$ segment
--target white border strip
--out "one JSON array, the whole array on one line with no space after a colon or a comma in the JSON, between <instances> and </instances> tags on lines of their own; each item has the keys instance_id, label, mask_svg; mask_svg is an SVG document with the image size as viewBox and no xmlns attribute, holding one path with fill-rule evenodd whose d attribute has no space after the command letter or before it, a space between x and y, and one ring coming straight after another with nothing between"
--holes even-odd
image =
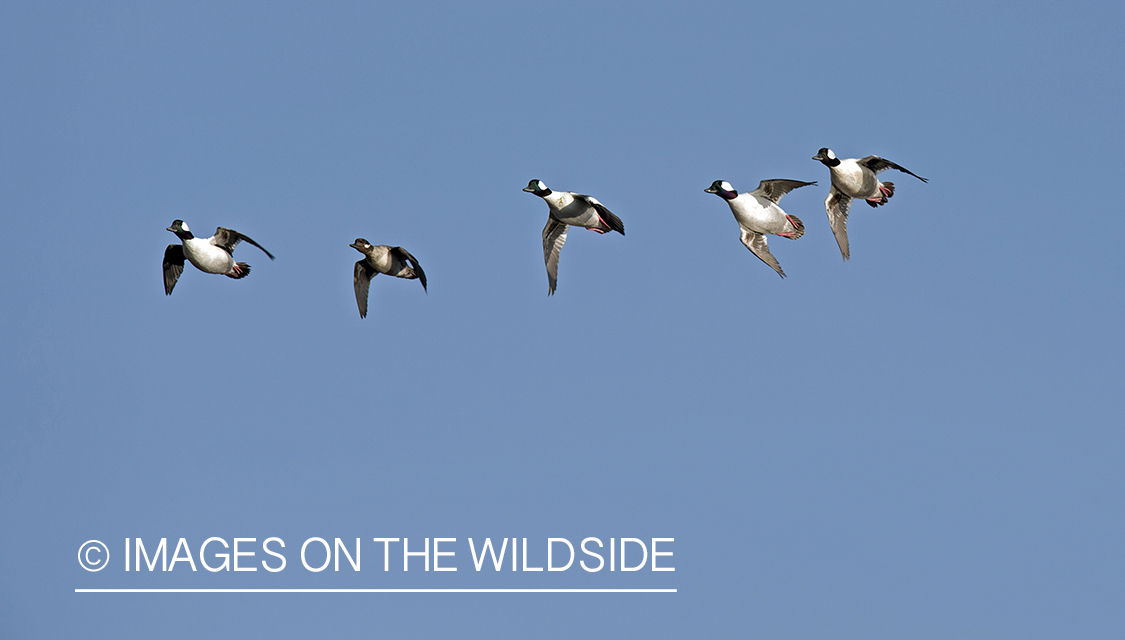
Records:
<instances>
[{"instance_id":1,"label":"white border strip","mask_svg":"<svg viewBox=\"0 0 1125 640\"><path fill-rule=\"evenodd\" d=\"M160 589L126 588L86 589L76 588L74 593L677 593L677 589L546 589L490 588L468 588L464 589L452 588L426 588L410 589L406 588L370 589L326 588L323 589L307 588L286 589L282 588L236 588L226 589L222 588L206 589L180 588Z\"/></svg>"}]
</instances>

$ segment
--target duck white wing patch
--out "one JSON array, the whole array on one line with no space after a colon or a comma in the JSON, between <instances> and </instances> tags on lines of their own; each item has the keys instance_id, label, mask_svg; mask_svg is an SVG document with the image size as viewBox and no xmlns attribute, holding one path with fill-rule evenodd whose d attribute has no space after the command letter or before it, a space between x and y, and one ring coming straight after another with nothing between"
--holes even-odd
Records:
<instances>
[{"instance_id":1,"label":"duck white wing patch","mask_svg":"<svg viewBox=\"0 0 1125 640\"><path fill-rule=\"evenodd\" d=\"M844 261L850 260L850 253L846 225L850 207L851 198L841 192L833 186L830 190L830 194L825 201L826 210L830 225L839 246Z\"/></svg>"},{"instance_id":2,"label":"duck white wing patch","mask_svg":"<svg viewBox=\"0 0 1125 640\"><path fill-rule=\"evenodd\" d=\"M566 240L568 225L557 220L550 216L546 225L543 230L543 237L544 255L549 284L549 295L553 295L556 288L558 264L561 250Z\"/></svg>"},{"instance_id":3,"label":"duck white wing patch","mask_svg":"<svg viewBox=\"0 0 1125 640\"><path fill-rule=\"evenodd\" d=\"M761 234L742 228L741 233L741 241L749 250L766 264L775 270L782 278L786 277L776 258L770 253L765 235Z\"/></svg>"}]
</instances>

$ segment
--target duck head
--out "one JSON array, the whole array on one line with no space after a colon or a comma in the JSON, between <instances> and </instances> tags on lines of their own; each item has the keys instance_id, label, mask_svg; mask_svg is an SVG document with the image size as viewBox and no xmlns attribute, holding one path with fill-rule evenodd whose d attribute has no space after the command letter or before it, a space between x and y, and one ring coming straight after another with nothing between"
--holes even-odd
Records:
<instances>
[{"instance_id":1,"label":"duck head","mask_svg":"<svg viewBox=\"0 0 1125 640\"><path fill-rule=\"evenodd\" d=\"M816 156L811 158L819 161L827 166L831 167L839 165L840 161L830 148L821 148Z\"/></svg>"},{"instance_id":2,"label":"duck head","mask_svg":"<svg viewBox=\"0 0 1125 640\"><path fill-rule=\"evenodd\" d=\"M373 246L365 239L361 238L357 238L350 246L360 252L365 253Z\"/></svg>"},{"instance_id":3,"label":"duck head","mask_svg":"<svg viewBox=\"0 0 1125 640\"><path fill-rule=\"evenodd\" d=\"M194 238L194 237L187 224L181 220L175 220L169 228L165 229L174 233L182 240L186 240Z\"/></svg>"},{"instance_id":4,"label":"duck head","mask_svg":"<svg viewBox=\"0 0 1125 640\"><path fill-rule=\"evenodd\" d=\"M737 197L738 193L729 182L722 180L716 180L704 191L718 195L726 200L731 200Z\"/></svg>"},{"instance_id":5,"label":"duck head","mask_svg":"<svg viewBox=\"0 0 1125 640\"><path fill-rule=\"evenodd\" d=\"M523 191L528 192L541 197L549 195L553 192L540 180L534 179L528 182L528 186L523 189Z\"/></svg>"}]
</instances>

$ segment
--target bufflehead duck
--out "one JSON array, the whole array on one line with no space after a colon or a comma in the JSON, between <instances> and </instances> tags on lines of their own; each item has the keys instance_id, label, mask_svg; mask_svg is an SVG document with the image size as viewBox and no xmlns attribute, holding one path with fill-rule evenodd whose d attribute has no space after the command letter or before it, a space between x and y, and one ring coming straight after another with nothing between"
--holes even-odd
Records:
<instances>
[{"instance_id":1,"label":"bufflehead duck","mask_svg":"<svg viewBox=\"0 0 1125 640\"><path fill-rule=\"evenodd\" d=\"M594 231L600 234L616 231L624 235L624 225L620 218L611 212L594 197L570 192L551 191L541 180L531 180L523 190L543 198L549 206L549 217L542 233L546 267L549 281L549 295L553 295L556 289L558 264L561 248L565 242L569 226L580 226Z\"/></svg>"},{"instance_id":2,"label":"bufflehead duck","mask_svg":"<svg viewBox=\"0 0 1125 640\"><path fill-rule=\"evenodd\" d=\"M887 169L894 169L911 175L924 182L928 180L891 161L873 155L858 159L839 159L829 148L821 148L816 156L812 158L821 162L830 169L831 185L830 192L825 201L826 212L844 260L849 260L850 254L846 225L852 198L863 198L872 208L886 204L895 191L894 182L880 182L875 175Z\"/></svg>"},{"instance_id":3,"label":"bufflehead duck","mask_svg":"<svg viewBox=\"0 0 1125 640\"><path fill-rule=\"evenodd\" d=\"M727 181L717 180L704 192L716 194L724 199L730 207L741 229L741 241L750 251L784 278L785 274L776 259L769 251L766 234L772 234L791 239L800 238L805 232L804 226L799 218L785 213L778 205L781 198L790 191L805 186L813 185L817 183L783 179L762 180L755 191L739 194Z\"/></svg>"},{"instance_id":4,"label":"bufflehead duck","mask_svg":"<svg viewBox=\"0 0 1125 640\"><path fill-rule=\"evenodd\" d=\"M176 234L181 239L181 244L169 244L164 254L163 267L164 284L166 295L170 295L184 269L185 259L205 273L222 274L234 279L240 279L250 274L250 265L244 262L235 262L232 253L241 240L260 248L272 261L274 256L251 238L231 229L219 227L211 238L198 238L193 235L187 224L180 220L175 220L167 230Z\"/></svg>"},{"instance_id":5,"label":"bufflehead duck","mask_svg":"<svg viewBox=\"0 0 1125 640\"><path fill-rule=\"evenodd\" d=\"M416 258L403 248L383 245L374 246L363 238L358 238L350 245L365 256L354 264L354 289L361 319L367 316L369 287L371 279L380 273L406 279L419 279L424 289L428 292L425 274Z\"/></svg>"}]
</instances>

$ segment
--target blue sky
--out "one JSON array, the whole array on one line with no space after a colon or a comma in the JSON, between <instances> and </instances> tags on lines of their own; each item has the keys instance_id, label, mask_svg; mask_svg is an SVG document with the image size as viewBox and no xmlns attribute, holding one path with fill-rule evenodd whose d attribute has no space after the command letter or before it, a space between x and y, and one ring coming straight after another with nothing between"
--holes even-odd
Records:
<instances>
[{"instance_id":1,"label":"blue sky","mask_svg":"<svg viewBox=\"0 0 1125 640\"><path fill-rule=\"evenodd\" d=\"M1123 231L1115 200L1121 173L1124 8L1114 3L933 4L871 3L466 4L270 3L7 3L0 6L0 177L6 251L0 252L0 380L5 391L0 447L0 635L7 637L660 637L869 638L1121 637L1122 529ZM527 538L542 565L547 538L670 538L672 572L473 572L467 539ZM278 573L123 571L124 538L169 539L283 538L288 568ZM727 205L702 190L718 178L749 191L764 177L820 181L781 202L808 227L802 239L769 241L788 277L784 281L743 248ZM931 180L893 174L897 195L879 210L856 204L849 225L852 260L842 263L823 211L829 172L810 157L826 145L845 158L880 154ZM164 297L159 264L177 217L205 236L220 224L248 234L278 257L273 262L245 243L235 252L254 272L239 282L186 269L173 296ZM548 299L540 240L547 206L521 189L531 179L596 197L624 220L627 236L572 230L562 254L557 295ZM676 588L673 594L86 594L82 588ZM351 283L355 237L408 248L427 270L429 294L415 282L376 277L367 320L358 318ZM382 571L378 537L454 538L456 572ZM297 550L308 537L364 539L362 571L305 572ZM88 539L105 540L112 554L106 571L87 573L74 556Z\"/></svg>"}]
</instances>

